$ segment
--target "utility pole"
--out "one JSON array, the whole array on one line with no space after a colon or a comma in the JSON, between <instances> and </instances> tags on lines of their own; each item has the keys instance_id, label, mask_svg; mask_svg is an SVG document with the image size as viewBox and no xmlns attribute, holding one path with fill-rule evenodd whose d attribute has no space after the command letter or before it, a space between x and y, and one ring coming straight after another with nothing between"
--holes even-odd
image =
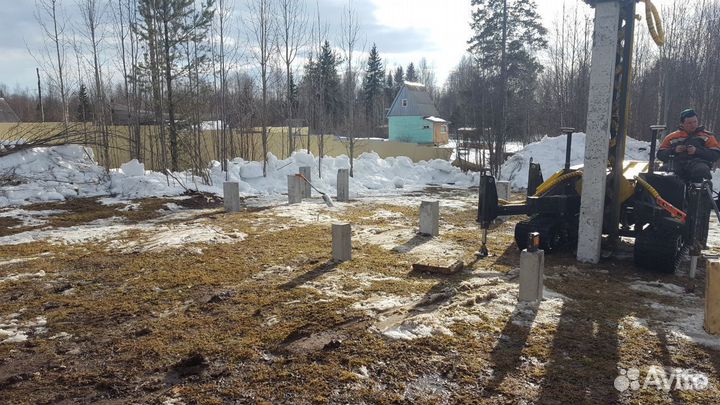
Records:
<instances>
[{"instance_id":1,"label":"utility pole","mask_svg":"<svg viewBox=\"0 0 720 405\"><path fill-rule=\"evenodd\" d=\"M39 68L36 67L37 80L38 100L38 107L40 111L41 118L41 122L45 122L44 109L42 101L41 81L40 79Z\"/></svg>"}]
</instances>

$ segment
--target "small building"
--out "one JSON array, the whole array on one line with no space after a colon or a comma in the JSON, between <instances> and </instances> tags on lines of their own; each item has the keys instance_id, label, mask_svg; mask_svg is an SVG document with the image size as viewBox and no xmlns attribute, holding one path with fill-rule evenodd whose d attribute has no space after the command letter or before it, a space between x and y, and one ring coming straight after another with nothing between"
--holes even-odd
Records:
<instances>
[{"instance_id":1,"label":"small building","mask_svg":"<svg viewBox=\"0 0 720 405\"><path fill-rule=\"evenodd\" d=\"M154 112L140 109L128 108L128 106L120 104L111 104L112 123L115 125L127 125L137 123L140 125L152 125L156 124L156 121ZM166 112L163 115L165 120L168 120L168 116Z\"/></svg>"},{"instance_id":2,"label":"small building","mask_svg":"<svg viewBox=\"0 0 720 405\"><path fill-rule=\"evenodd\" d=\"M7 102L4 98L0 98L0 122L5 123L17 123L21 121L15 112Z\"/></svg>"},{"instance_id":3,"label":"small building","mask_svg":"<svg viewBox=\"0 0 720 405\"><path fill-rule=\"evenodd\" d=\"M394 100L387 114L388 122L388 137L390 141L406 142L410 143L442 145L448 143L448 121L438 117L439 113L430 95L423 84L408 82L404 83Z\"/></svg>"}]
</instances>

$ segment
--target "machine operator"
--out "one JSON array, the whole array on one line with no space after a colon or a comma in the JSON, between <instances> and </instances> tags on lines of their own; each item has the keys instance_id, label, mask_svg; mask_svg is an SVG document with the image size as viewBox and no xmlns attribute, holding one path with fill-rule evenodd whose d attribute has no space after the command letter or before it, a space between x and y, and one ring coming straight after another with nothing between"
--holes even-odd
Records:
<instances>
[{"instance_id":1,"label":"machine operator","mask_svg":"<svg viewBox=\"0 0 720 405\"><path fill-rule=\"evenodd\" d=\"M712 178L711 170L716 161L720 158L720 144L712 133L706 131L704 127L699 125L699 119L694 109L687 109L681 112L679 129L665 137L657 153L657 157L662 161L669 170L674 172L686 181L701 182Z\"/></svg>"}]
</instances>

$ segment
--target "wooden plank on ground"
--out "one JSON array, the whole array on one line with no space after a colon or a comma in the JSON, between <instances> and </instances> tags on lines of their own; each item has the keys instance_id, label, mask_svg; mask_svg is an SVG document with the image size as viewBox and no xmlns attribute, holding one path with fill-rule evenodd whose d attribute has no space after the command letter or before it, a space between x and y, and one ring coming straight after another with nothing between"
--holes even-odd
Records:
<instances>
[{"instance_id":1,"label":"wooden plank on ground","mask_svg":"<svg viewBox=\"0 0 720 405\"><path fill-rule=\"evenodd\" d=\"M414 271L448 275L456 273L463 269L464 265L463 261L454 259L428 259L413 264L412 267Z\"/></svg>"}]
</instances>

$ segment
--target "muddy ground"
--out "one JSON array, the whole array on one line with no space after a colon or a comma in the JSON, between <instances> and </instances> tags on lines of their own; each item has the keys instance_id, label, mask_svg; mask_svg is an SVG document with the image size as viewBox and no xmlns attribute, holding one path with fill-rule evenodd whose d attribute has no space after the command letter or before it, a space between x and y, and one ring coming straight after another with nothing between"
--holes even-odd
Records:
<instances>
[{"instance_id":1,"label":"muddy ground","mask_svg":"<svg viewBox=\"0 0 720 405\"><path fill-rule=\"evenodd\" d=\"M277 200L246 199L242 213L225 214L219 201L202 195L137 201L89 199L0 210L0 404L201 404L320 403L396 404L720 403L720 339L702 332L704 268L693 281L686 274L662 275L634 269L630 255L622 254L594 266L578 264L570 253L546 256L544 300L537 306L517 303L519 252L512 242L512 230L519 217L497 222L490 236L491 257L479 260L473 255L479 246L474 190L429 189L421 193L364 198L327 209L318 198L290 207ZM678 369L707 377L706 389L615 388L616 379L631 368L639 369L641 386L651 366ZM441 235L435 239L417 235L419 202L428 197L441 200ZM332 263L330 223L353 223L353 261ZM466 269L452 276L412 272L412 263L440 257L463 259ZM714 246L707 254L717 256L720 250Z\"/></svg>"}]
</instances>

